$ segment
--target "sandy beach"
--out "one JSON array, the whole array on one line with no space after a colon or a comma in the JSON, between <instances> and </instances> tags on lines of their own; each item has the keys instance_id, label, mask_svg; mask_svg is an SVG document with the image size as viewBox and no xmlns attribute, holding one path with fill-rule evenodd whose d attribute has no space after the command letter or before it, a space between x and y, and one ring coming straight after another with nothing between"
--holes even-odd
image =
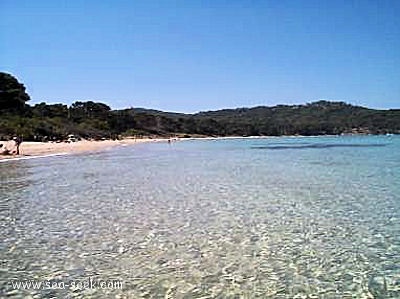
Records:
<instances>
[{"instance_id":1,"label":"sandy beach","mask_svg":"<svg viewBox=\"0 0 400 299\"><path fill-rule=\"evenodd\" d=\"M24 157L31 157L61 154L71 154L85 152L89 152L107 150L117 146L138 144L145 142L155 142L166 141L166 139L153 139L146 138L142 139L129 139L115 140L93 141L83 140L69 143L63 142L59 143L53 142L23 142L20 147L20 155L0 155L0 160ZM12 151L16 148L13 141L0 141L0 144Z\"/></svg>"}]
</instances>

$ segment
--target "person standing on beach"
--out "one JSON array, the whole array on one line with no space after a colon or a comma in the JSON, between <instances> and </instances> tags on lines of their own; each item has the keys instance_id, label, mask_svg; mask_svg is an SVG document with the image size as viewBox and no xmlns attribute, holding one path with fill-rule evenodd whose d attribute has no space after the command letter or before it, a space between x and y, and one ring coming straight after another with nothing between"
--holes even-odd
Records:
<instances>
[{"instance_id":1,"label":"person standing on beach","mask_svg":"<svg viewBox=\"0 0 400 299\"><path fill-rule=\"evenodd\" d=\"M16 137L13 138L13 139L15 143L16 149L16 155L19 155L20 153L19 149L22 142L22 138L18 136Z\"/></svg>"}]
</instances>

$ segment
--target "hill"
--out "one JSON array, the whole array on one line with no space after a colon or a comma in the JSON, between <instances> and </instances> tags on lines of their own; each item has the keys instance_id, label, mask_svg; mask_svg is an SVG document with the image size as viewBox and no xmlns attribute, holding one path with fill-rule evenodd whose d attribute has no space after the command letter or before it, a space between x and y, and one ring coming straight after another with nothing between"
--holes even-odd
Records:
<instances>
[{"instance_id":1,"label":"hill","mask_svg":"<svg viewBox=\"0 0 400 299\"><path fill-rule=\"evenodd\" d=\"M118 110L113 110L105 104L91 101L78 101L69 106L62 104L50 104L42 103L31 106L27 103L31 98L25 91L24 85L11 75L6 73L0 73L0 139L8 139L14 136L22 136L26 140L53 140L64 139L67 135L72 134L85 138L116 138L122 135L193 136L243 136L318 135L355 133L382 134L391 133L400 134L400 109L379 110L356 106L341 102L320 101L303 105L281 105L270 107L263 106L248 108L227 109L190 114L176 113L140 108L133 108Z\"/></svg>"}]
</instances>

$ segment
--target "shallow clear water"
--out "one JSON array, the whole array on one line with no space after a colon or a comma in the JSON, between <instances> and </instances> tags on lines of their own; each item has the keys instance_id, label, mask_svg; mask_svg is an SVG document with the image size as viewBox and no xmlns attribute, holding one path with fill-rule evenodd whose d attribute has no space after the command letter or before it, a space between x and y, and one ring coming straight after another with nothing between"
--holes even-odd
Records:
<instances>
[{"instance_id":1,"label":"shallow clear water","mask_svg":"<svg viewBox=\"0 0 400 299\"><path fill-rule=\"evenodd\" d=\"M400 136L365 137L318 137L188 141L127 146L100 153L4 162L0 163L1 287L0 297L7 295L18 297L25 295L41 297L146 298L400 298ZM10 286L11 279L63 280L89 278L123 280L123 290L65 290L15 291Z\"/></svg>"}]
</instances>

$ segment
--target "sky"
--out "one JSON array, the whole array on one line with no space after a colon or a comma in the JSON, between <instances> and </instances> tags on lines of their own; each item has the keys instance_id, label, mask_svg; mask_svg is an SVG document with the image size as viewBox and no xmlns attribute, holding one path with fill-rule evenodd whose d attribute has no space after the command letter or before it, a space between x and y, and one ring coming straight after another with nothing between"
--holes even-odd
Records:
<instances>
[{"instance_id":1,"label":"sky","mask_svg":"<svg viewBox=\"0 0 400 299\"><path fill-rule=\"evenodd\" d=\"M355 1L347 0L240 1L236 0L191 1L77 0L0 0L0 70L14 75L26 86L33 104L41 102L70 104L78 99L105 102L113 108L143 107L178 112L192 112L228 108L283 104L299 104L324 99L383 109L400 108L400 1L372 0Z\"/></svg>"}]
</instances>

